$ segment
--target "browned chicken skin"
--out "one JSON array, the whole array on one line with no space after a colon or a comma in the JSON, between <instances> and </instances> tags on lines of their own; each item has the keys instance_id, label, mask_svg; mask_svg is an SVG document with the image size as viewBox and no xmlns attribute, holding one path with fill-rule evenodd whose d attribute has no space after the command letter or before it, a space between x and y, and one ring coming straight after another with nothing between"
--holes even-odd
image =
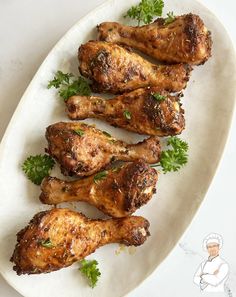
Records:
<instances>
[{"instance_id":1,"label":"browned chicken skin","mask_svg":"<svg viewBox=\"0 0 236 297\"><path fill-rule=\"evenodd\" d=\"M142 159L148 163L158 163L160 156L160 145L158 137L153 136L137 144L128 144L109 136L103 131L97 129L84 123L74 122L59 122L48 127L46 133L46 137L48 141L48 147L47 152L58 161L64 174L82 176L86 176L91 175L99 171L114 160L129 161L133 161L138 159Z\"/></svg>"},{"instance_id":2,"label":"browned chicken skin","mask_svg":"<svg viewBox=\"0 0 236 297\"><path fill-rule=\"evenodd\" d=\"M97 180L95 175L79 180L73 181L64 181L54 177L46 177L41 184L41 188L42 192L39 199L44 203L53 205L64 202L79 201L85 201L95 206L103 212L113 217L124 217L130 215L140 207L148 202L156 191L155 187L158 177L157 171L141 160L135 162L126 164L121 167L111 169L106 171L104 178Z\"/></svg>"},{"instance_id":3,"label":"browned chicken skin","mask_svg":"<svg viewBox=\"0 0 236 297\"><path fill-rule=\"evenodd\" d=\"M172 96L166 91L161 91L157 87L143 88L121 95L109 100L106 100L100 97L94 96L74 96L68 99L66 103L68 110L69 119L78 120L89 118L97 118L106 121L114 126L120 127L141 134L164 136L180 134L185 127L184 112L179 101L179 95ZM164 96L166 100L159 99L154 97L153 94ZM130 118L125 117L127 110L130 114Z\"/></svg>"},{"instance_id":4,"label":"browned chicken skin","mask_svg":"<svg viewBox=\"0 0 236 297\"><path fill-rule=\"evenodd\" d=\"M162 89L173 91L179 91L186 87L189 76L191 70L190 66L181 64L165 66L166 65L155 65L149 62L137 54L118 45L100 41L90 41L85 44L80 46L78 56L80 64L79 69L82 75L92 80L92 87L94 91L99 93L103 92L114 93L112 94L122 93L143 87L152 86L156 86Z\"/></svg>"},{"instance_id":5,"label":"browned chicken skin","mask_svg":"<svg viewBox=\"0 0 236 297\"><path fill-rule=\"evenodd\" d=\"M81 260L93 252L98 248L109 243L122 243L126 245L133 245L137 246L142 245L150 234L148 230L149 222L142 217L135 216L126 218L102 220L92 220L87 218L83 215L74 211L67 209L53 209L48 211L44 211L36 214L27 227L26 227L17 234L17 243L11 261L15 263L14 269L18 275L23 274L35 274L51 272L71 265L75 262ZM45 242L51 243L45 247Z\"/></svg>"},{"instance_id":6,"label":"browned chicken skin","mask_svg":"<svg viewBox=\"0 0 236 297\"><path fill-rule=\"evenodd\" d=\"M210 32L208 31L200 17L192 13L176 17L174 21L169 24L165 24L165 19L160 18L151 24L138 27L133 27L125 26L115 22L104 22L98 26L99 39L104 41L118 43L135 48L161 61L172 63L203 64L211 55L212 40Z\"/></svg>"}]
</instances>

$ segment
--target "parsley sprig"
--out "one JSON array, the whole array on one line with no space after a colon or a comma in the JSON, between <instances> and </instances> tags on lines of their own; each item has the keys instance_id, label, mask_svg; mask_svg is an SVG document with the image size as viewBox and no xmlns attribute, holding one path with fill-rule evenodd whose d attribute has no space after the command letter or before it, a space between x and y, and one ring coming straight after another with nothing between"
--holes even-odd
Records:
<instances>
[{"instance_id":1,"label":"parsley sprig","mask_svg":"<svg viewBox=\"0 0 236 297\"><path fill-rule=\"evenodd\" d=\"M124 17L129 17L138 21L138 25L140 25L140 22L143 22L144 24L148 24L152 22L155 15L156 16L161 16L164 5L164 4L163 0L141 0L141 1L138 5L134 6L133 6L129 9Z\"/></svg>"},{"instance_id":2,"label":"parsley sprig","mask_svg":"<svg viewBox=\"0 0 236 297\"><path fill-rule=\"evenodd\" d=\"M84 130L80 129L75 129L74 132L78 135L82 137L84 134L85 133Z\"/></svg>"},{"instance_id":3,"label":"parsley sprig","mask_svg":"<svg viewBox=\"0 0 236 297\"><path fill-rule=\"evenodd\" d=\"M125 109L123 113L124 117L128 120L131 120L132 116L132 113L130 111L126 110Z\"/></svg>"},{"instance_id":4,"label":"parsley sprig","mask_svg":"<svg viewBox=\"0 0 236 297\"><path fill-rule=\"evenodd\" d=\"M112 138L111 134L107 133L109 132L103 131L102 132L103 134L109 138Z\"/></svg>"},{"instance_id":5,"label":"parsley sprig","mask_svg":"<svg viewBox=\"0 0 236 297\"><path fill-rule=\"evenodd\" d=\"M159 102L164 101L166 98L166 96L162 95L159 93L155 93L151 95L153 96L153 98Z\"/></svg>"},{"instance_id":6,"label":"parsley sprig","mask_svg":"<svg viewBox=\"0 0 236 297\"><path fill-rule=\"evenodd\" d=\"M96 184L97 184L102 180L103 180L107 177L108 173L108 171L102 171L98 173L94 176L94 178L93 179Z\"/></svg>"},{"instance_id":7,"label":"parsley sprig","mask_svg":"<svg viewBox=\"0 0 236 297\"><path fill-rule=\"evenodd\" d=\"M175 17L173 11L172 12L168 12L167 15L167 17L165 19L165 23L163 24L167 25L171 23L175 20Z\"/></svg>"},{"instance_id":8,"label":"parsley sprig","mask_svg":"<svg viewBox=\"0 0 236 297\"><path fill-rule=\"evenodd\" d=\"M176 137L170 137L167 141L167 147L171 147L171 148L164 151L162 151L159 163L152 165L152 167L154 167L158 166L162 167L163 172L165 173L173 171L175 172L177 171L188 162L188 153L187 155L188 149L188 145L186 142L175 136Z\"/></svg>"},{"instance_id":9,"label":"parsley sprig","mask_svg":"<svg viewBox=\"0 0 236 297\"><path fill-rule=\"evenodd\" d=\"M28 178L36 185L40 185L44 177L48 176L55 163L55 161L48 155L43 155L39 154L41 155L30 156L26 159L22 165L22 169L25 173Z\"/></svg>"},{"instance_id":10,"label":"parsley sprig","mask_svg":"<svg viewBox=\"0 0 236 297\"><path fill-rule=\"evenodd\" d=\"M48 248L53 248L54 246L51 241L50 238L45 239L47 240L42 240L39 242L43 247Z\"/></svg>"},{"instance_id":11,"label":"parsley sprig","mask_svg":"<svg viewBox=\"0 0 236 297\"><path fill-rule=\"evenodd\" d=\"M59 89L58 93L65 101L70 97L77 94L85 96L87 96L91 95L91 91L89 83L81 76L77 78L71 73L64 73L61 71L57 71L53 79L54 80L49 81L47 88L49 89L53 87L57 89Z\"/></svg>"},{"instance_id":12,"label":"parsley sprig","mask_svg":"<svg viewBox=\"0 0 236 297\"><path fill-rule=\"evenodd\" d=\"M93 288L96 286L98 279L101 275L101 274L97 266L98 264L99 263L95 260L87 260L83 259L80 263L81 267L78 269L82 272L81 273L87 277L89 281L89 285Z\"/></svg>"}]
</instances>

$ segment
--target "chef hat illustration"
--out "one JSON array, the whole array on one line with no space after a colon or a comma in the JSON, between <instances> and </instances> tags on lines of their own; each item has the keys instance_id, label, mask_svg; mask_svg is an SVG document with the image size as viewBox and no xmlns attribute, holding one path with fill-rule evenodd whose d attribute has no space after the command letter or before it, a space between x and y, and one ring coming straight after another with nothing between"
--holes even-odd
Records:
<instances>
[{"instance_id":1,"label":"chef hat illustration","mask_svg":"<svg viewBox=\"0 0 236 297\"><path fill-rule=\"evenodd\" d=\"M204 238L203 243L203 248L206 252L207 248L208 243L209 244L214 244L212 243L218 244L220 249L221 249L221 248L223 244L223 240L222 236L216 233L211 233L209 234Z\"/></svg>"}]
</instances>

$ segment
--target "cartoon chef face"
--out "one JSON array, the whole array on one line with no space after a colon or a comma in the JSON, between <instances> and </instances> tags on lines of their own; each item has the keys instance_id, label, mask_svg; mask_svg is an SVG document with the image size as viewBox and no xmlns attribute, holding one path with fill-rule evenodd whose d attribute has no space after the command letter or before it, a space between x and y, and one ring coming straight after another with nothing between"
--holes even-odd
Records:
<instances>
[{"instance_id":1,"label":"cartoon chef face","mask_svg":"<svg viewBox=\"0 0 236 297\"><path fill-rule=\"evenodd\" d=\"M220 247L218 243L211 243L207 244L207 250L209 254L210 257L215 257L219 255L219 251Z\"/></svg>"},{"instance_id":2,"label":"cartoon chef face","mask_svg":"<svg viewBox=\"0 0 236 297\"><path fill-rule=\"evenodd\" d=\"M223 244L223 239L221 235L215 233L211 233L204 239L203 243L204 251L205 249L208 253L210 257L215 257L219 255L219 251L221 248Z\"/></svg>"}]
</instances>

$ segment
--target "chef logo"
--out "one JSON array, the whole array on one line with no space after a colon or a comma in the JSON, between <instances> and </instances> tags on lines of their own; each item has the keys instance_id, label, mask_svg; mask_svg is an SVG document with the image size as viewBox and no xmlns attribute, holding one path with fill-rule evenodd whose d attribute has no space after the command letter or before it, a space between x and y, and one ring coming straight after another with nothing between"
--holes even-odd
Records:
<instances>
[{"instance_id":1,"label":"chef logo","mask_svg":"<svg viewBox=\"0 0 236 297\"><path fill-rule=\"evenodd\" d=\"M227 289L226 282L228 280L229 272L229 266L225 260L221 258L220 254L220 250L223 245L223 240L222 236L216 233L212 233L207 235L203 241L203 249L208 252L208 258L201 263L196 272L194 278L194 283L199 286L202 292L223 292Z\"/></svg>"}]
</instances>

